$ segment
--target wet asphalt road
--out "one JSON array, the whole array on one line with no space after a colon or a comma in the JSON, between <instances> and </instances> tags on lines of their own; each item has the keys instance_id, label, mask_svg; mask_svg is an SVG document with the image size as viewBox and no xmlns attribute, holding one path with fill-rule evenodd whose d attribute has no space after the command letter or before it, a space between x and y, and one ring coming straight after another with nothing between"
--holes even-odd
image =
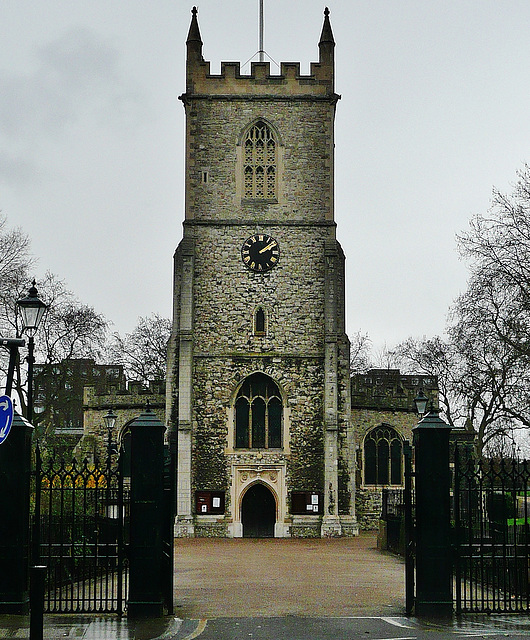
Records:
<instances>
[{"instance_id":1,"label":"wet asphalt road","mask_svg":"<svg viewBox=\"0 0 530 640\"><path fill-rule=\"evenodd\" d=\"M176 640L266 640L444 640L452 640L474 638L510 638L514 640L530 637L530 619L520 617L497 617L480 616L471 620L431 621L419 621L414 619L395 617L314 618L293 616L278 618L223 618L208 620L182 622L176 636L171 636Z\"/></svg>"},{"instance_id":2,"label":"wet asphalt road","mask_svg":"<svg viewBox=\"0 0 530 640\"><path fill-rule=\"evenodd\" d=\"M45 616L44 639L51 640L74 638L81 640L345 640L461 640L473 638L497 639L508 638L515 640L530 638L530 616L472 616L444 621L430 621L394 616L310 617L306 616L214 618L208 619L182 619L171 617L153 620L131 620L108 615L96 616L55 615ZM29 638L29 618L25 616L0 616L0 638Z\"/></svg>"}]
</instances>

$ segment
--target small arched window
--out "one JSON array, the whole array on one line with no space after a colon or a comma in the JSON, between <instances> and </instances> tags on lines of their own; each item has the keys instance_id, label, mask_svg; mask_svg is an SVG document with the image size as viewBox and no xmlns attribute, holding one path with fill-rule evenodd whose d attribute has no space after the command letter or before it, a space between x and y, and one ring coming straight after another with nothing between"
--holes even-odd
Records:
<instances>
[{"instance_id":1,"label":"small arched window","mask_svg":"<svg viewBox=\"0 0 530 640\"><path fill-rule=\"evenodd\" d=\"M277 196L277 142L270 127L262 121L257 121L247 132L243 144L243 178L244 184L243 191L245 199L275 200Z\"/></svg>"},{"instance_id":2,"label":"small arched window","mask_svg":"<svg viewBox=\"0 0 530 640\"><path fill-rule=\"evenodd\" d=\"M395 429L386 425L382 425L373 429L366 435L364 445L364 485L401 485L403 481L402 466L403 451L401 438Z\"/></svg>"},{"instance_id":3,"label":"small arched window","mask_svg":"<svg viewBox=\"0 0 530 640\"><path fill-rule=\"evenodd\" d=\"M272 379L262 373L257 373L250 376L245 380L238 393L235 404L235 448L282 448L282 427L283 407L279 389Z\"/></svg>"},{"instance_id":4,"label":"small arched window","mask_svg":"<svg viewBox=\"0 0 530 640\"><path fill-rule=\"evenodd\" d=\"M260 335L262 336L266 334L266 315L264 310L262 307L258 307L255 311L254 318L254 331L255 335Z\"/></svg>"}]
</instances>

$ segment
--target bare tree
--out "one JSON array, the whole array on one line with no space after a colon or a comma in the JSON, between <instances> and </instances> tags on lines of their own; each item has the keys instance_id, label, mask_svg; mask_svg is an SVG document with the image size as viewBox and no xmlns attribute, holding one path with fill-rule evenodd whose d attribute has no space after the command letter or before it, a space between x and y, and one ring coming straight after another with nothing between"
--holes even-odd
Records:
<instances>
[{"instance_id":1,"label":"bare tree","mask_svg":"<svg viewBox=\"0 0 530 640\"><path fill-rule=\"evenodd\" d=\"M37 353L42 363L53 363L72 358L91 358L98 360L103 356L106 342L108 323L104 316L98 313L91 307L79 301L76 297L66 286L64 282L52 274L47 273L44 280L40 283L39 292L48 309L39 332L39 339L37 347Z\"/></svg>"},{"instance_id":2,"label":"bare tree","mask_svg":"<svg viewBox=\"0 0 530 640\"><path fill-rule=\"evenodd\" d=\"M454 391L457 372L457 356L449 341L436 336L437 337L419 339L409 338L395 347L393 351L395 360L402 372L408 374L420 374L438 378L439 399L440 407L448 424L453 426L466 417L458 407Z\"/></svg>"},{"instance_id":3,"label":"bare tree","mask_svg":"<svg viewBox=\"0 0 530 640\"><path fill-rule=\"evenodd\" d=\"M372 360L373 364L372 366L379 369L383 369L388 370L393 369L397 369L401 366L399 360L396 356L393 349L391 349L385 344L373 351Z\"/></svg>"},{"instance_id":4,"label":"bare tree","mask_svg":"<svg viewBox=\"0 0 530 640\"><path fill-rule=\"evenodd\" d=\"M517 351L526 357L530 356L530 167L526 165L517 174L518 178L511 194L503 194L497 190L493 191L492 206L487 214L474 216L470 224L470 230L458 237L460 253L470 261L471 283L470 287L481 290L481 304L488 313L489 320L503 342L507 342Z\"/></svg>"},{"instance_id":5,"label":"bare tree","mask_svg":"<svg viewBox=\"0 0 530 640\"><path fill-rule=\"evenodd\" d=\"M140 317L137 325L133 331L123 337L118 333L113 333L109 356L115 364L122 364L128 378L140 381L147 385L150 380L164 380L166 375L167 347L171 330L171 321L155 313L148 317Z\"/></svg>"},{"instance_id":6,"label":"bare tree","mask_svg":"<svg viewBox=\"0 0 530 640\"><path fill-rule=\"evenodd\" d=\"M526 164L517 174L517 180L510 195L493 190L492 206L486 214L474 216L470 224L470 230L458 238L461 255L469 261L470 275L468 288L454 308L461 319L459 332L454 334L464 347L472 342L475 362L481 363L475 369L487 375L489 391L488 402L478 407L482 413L498 416L489 425L496 424L499 435L505 434L505 440L512 438L515 430L530 427L530 167ZM484 382L485 378L469 375L466 382L477 386Z\"/></svg>"},{"instance_id":7,"label":"bare tree","mask_svg":"<svg viewBox=\"0 0 530 640\"><path fill-rule=\"evenodd\" d=\"M12 280L13 274L17 275L26 270L32 265L34 261L30 253L30 241L28 236L19 227L10 229L7 224L7 219L5 215L0 215L0 283L3 289L7 287Z\"/></svg>"},{"instance_id":8,"label":"bare tree","mask_svg":"<svg viewBox=\"0 0 530 640\"><path fill-rule=\"evenodd\" d=\"M368 334L357 331L350 339L350 375L364 373L367 371L373 366L371 356L372 344Z\"/></svg>"},{"instance_id":9,"label":"bare tree","mask_svg":"<svg viewBox=\"0 0 530 640\"><path fill-rule=\"evenodd\" d=\"M88 358L99 359L104 351L108 324L105 318L91 307L80 302L66 286L64 282L51 273L47 273L37 284L39 296L48 306L35 339L35 361L40 364L47 365L59 364L69 359ZM18 395L22 411L26 411L27 387L27 369L23 358L18 361L15 374L14 390ZM15 301L27 293L30 281L26 279L24 283L19 282L17 287L10 292L10 308L14 310L12 316L15 331L20 335L22 331L21 320ZM54 413L54 405L59 395L52 392L54 387L57 391L64 387L65 382L62 368L58 367L50 397L45 399L46 415L41 416L43 420Z\"/></svg>"},{"instance_id":10,"label":"bare tree","mask_svg":"<svg viewBox=\"0 0 530 640\"><path fill-rule=\"evenodd\" d=\"M483 290L471 285L466 293L457 300L453 310L454 322L448 331L455 350L459 357L459 365L457 372L455 390L461 404L465 403L466 417L473 426L477 434L477 449L480 454L496 439L513 438L514 431L522 427L521 418L524 418L526 412L521 404L521 380L526 379L526 364L509 342L501 340L483 298Z\"/></svg>"},{"instance_id":11,"label":"bare tree","mask_svg":"<svg viewBox=\"0 0 530 640\"><path fill-rule=\"evenodd\" d=\"M466 428L475 432L476 451L479 455L492 446L495 440L513 437L514 426L506 407L506 401L511 390L510 386L516 373L515 363L509 356L487 346L484 336L465 326L465 322L460 323L450 328L450 337L446 340L436 337L432 339L417 341L410 339L399 345L396 349L406 370L412 371L438 377L440 405L447 423L454 427Z\"/></svg>"},{"instance_id":12,"label":"bare tree","mask_svg":"<svg viewBox=\"0 0 530 640\"><path fill-rule=\"evenodd\" d=\"M475 430L477 452L493 451L514 439L516 431L530 426L530 287L527 281L530 265L530 200L523 184L530 176L527 168L521 175L513 200L496 193L494 207L488 216L474 218L471 232L460 239L463 254L471 260L468 287L451 308L445 338L417 341L410 339L397 347L396 353L408 367L438 376L441 402L448 423L454 426L466 426ZM527 208L525 214L523 206L525 199Z\"/></svg>"},{"instance_id":13,"label":"bare tree","mask_svg":"<svg viewBox=\"0 0 530 640\"><path fill-rule=\"evenodd\" d=\"M34 265L34 260L30 252L30 239L20 228L8 228L6 216L0 215L0 335L7 337L15 337L17 330L15 314L15 304L17 293L21 291L28 278L28 273Z\"/></svg>"}]
</instances>

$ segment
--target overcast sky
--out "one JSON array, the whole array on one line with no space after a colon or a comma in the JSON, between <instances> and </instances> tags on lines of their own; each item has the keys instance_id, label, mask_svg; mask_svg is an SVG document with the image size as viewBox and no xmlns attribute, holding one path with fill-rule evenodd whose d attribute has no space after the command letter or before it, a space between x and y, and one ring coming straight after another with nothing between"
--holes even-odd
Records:
<instances>
[{"instance_id":1,"label":"overcast sky","mask_svg":"<svg viewBox=\"0 0 530 640\"><path fill-rule=\"evenodd\" d=\"M336 91L341 95L336 118L336 216L339 238L347 257L347 321L350 334L359 330L369 334L376 346L393 345L409 336L431 336L443 332L448 306L465 287L466 271L456 252L455 234L466 229L471 215L487 211L493 186L509 191L518 170L530 157L530 2L526 0L330 0L331 20L336 42ZM20 225L32 238L33 253L39 258L36 280L48 269L62 277L81 300L105 315L122 334L133 329L139 316L171 314L172 256L183 231L184 110L177 98L185 89L185 42L193 3L180 0L2 0L0 7L0 207L11 225ZM258 0L201 0L198 5L204 56L217 74L221 60L248 61L258 49ZM324 0L265 0L265 49L274 61L301 61L304 73L317 58Z\"/></svg>"}]
</instances>

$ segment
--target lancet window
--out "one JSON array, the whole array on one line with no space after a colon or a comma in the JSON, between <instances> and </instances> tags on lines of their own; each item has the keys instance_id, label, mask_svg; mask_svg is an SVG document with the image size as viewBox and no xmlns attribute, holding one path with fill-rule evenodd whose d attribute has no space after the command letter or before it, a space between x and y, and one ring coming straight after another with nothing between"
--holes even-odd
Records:
<instances>
[{"instance_id":1,"label":"lancet window","mask_svg":"<svg viewBox=\"0 0 530 640\"><path fill-rule=\"evenodd\" d=\"M266 334L266 315L264 310L262 307L258 307L255 311L254 318L254 335L262 336Z\"/></svg>"}]
</instances>

